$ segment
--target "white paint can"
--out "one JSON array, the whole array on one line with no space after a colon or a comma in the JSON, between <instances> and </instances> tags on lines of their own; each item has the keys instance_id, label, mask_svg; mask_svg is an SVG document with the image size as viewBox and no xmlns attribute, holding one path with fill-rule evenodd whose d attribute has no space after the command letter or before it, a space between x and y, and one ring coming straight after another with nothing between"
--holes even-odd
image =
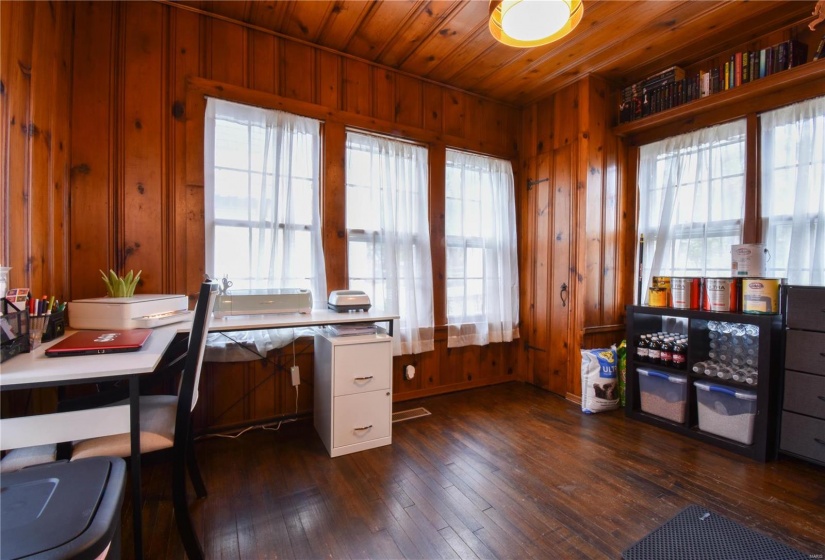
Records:
<instances>
[{"instance_id":1,"label":"white paint can","mask_svg":"<svg viewBox=\"0 0 825 560\"><path fill-rule=\"evenodd\" d=\"M731 274L735 277L764 277L766 274L766 264L770 259L770 255L768 250L764 244L740 244L731 246L732 267Z\"/></svg>"}]
</instances>

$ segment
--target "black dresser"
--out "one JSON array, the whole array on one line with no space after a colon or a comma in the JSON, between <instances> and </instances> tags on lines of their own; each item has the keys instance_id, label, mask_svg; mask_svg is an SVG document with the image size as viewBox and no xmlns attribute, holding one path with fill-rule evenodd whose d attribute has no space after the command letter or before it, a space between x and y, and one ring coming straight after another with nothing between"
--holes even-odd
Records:
<instances>
[{"instance_id":1,"label":"black dresser","mask_svg":"<svg viewBox=\"0 0 825 560\"><path fill-rule=\"evenodd\" d=\"M789 286L784 289L784 299L787 321L785 356L784 395L781 425L780 448L782 452L825 465L825 287Z\"/></svg>"}]
</instances>

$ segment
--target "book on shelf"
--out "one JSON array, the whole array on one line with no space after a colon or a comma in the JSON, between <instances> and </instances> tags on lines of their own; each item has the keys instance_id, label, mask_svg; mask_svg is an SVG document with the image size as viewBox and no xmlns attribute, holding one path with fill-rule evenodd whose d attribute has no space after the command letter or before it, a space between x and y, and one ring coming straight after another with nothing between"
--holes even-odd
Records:
<instances>
[{"instance_id":1,"label":"book on shelf","mask_svg":"<svg viewBox=\"0 0 825 560\"><path fill-rule=\"evenodd\" d=\"M711 72L705 71L700 70L699 75L699 97L701 98L710 95L711 77Z\"/></svg>"},{"instance_id":2,"label":"book on shelf","mask_svg":"<svg viewBox=\"0 0 825 560\"><path fill-rule=\"evenodd\" d=\"M766 76L767 56L767 49L761 49L759 52L759 78L763 78Z\"/></svg>"},{"instance_id":3,"label":"book on shelf","mask_svg":"<svg viewBox=\"0 0 825 560\"><path fill-rule=\"evenodd\" d=\"M733 87L741 86L742 82L743 63L742 54L741 52L738 52L733 55L733 64L734 72Z\"/></svg>"},{"instance_id":4,"label":"book on shelf","mask_svg":"<svg viewBox=\"0 0 825 560\"><path fill-rule=\"evenodd\" d=\"M823 35L815 52L812 60L817 60L821 58L825 57L825 35Z\"/></svg>"},{"instance_id":5,"label":"book on shelf","mask_svg":"<svg viewBox=\"0 0 825 560\"><path fill-rule=\"evenodd\" d=\"M788 42L789 45L788 68L799 66L807 62L808 48L807 44L794 40Z\"/></svg>"},{"instance_id":6,"label":"book on shelf","mask_svg":"<svg viewBox=\"0 0 825 560\"><path fill-rule=\"evenodd\" d=\"M741 83L744 84L750 82L750 70L749 51L741 53Z\"/></svg>"},{"instance_id":7,"label":"book on shelf","mask_svg":"<svg viewBox=\"0 0 825 560\"><path fill-rule=\"evenodd\" d=\"M750 77L750 81L753 81L759 78L759 55L758 51L751 51L749 54Z\"/></svg>"},{"instance_id":8,"label":"book on shelf","mask_svg":"<svg viewBox=\"0 0 825 560\"><path fill-rule=\"evenodd\" d=\"M719 93L722 89L722 85L721 81L723 76L721 67L717 66L717 67L712 68L711 89L711 93Z\"/></svg>"},{"instance_id":9,"label":"book on shelf","mask_svg":"<svg viewBox=\"0 0 825 560\"><path fill-rule=\"evenodd\" d=\"M673 66L646 78L642 83L643 87L656 87L681 80L686 76L683 68L677 66Z\"/></svg>"}]
</instances>

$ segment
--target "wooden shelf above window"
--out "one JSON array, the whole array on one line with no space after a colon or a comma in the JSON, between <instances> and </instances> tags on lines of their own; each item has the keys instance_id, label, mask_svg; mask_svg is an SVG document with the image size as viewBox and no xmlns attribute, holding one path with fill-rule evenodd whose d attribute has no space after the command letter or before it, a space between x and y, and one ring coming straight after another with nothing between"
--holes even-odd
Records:
<instances>
[{"instance_id":1,"label":"wooden shelf above window","mask_svg":"<svg viewBox=\"0 0 825 560\"><path fill-rule=\"evenodd\" d=\"M633 136L653 131L660 128L681 129L672 132L687 131L742 117L749 113L764 111L809 98L825 94L825 59L820 59L760 79L729 90L720 92L637 120L619 125L613 128L614 135L623 136Z\"/></svg>"}]
</instances>

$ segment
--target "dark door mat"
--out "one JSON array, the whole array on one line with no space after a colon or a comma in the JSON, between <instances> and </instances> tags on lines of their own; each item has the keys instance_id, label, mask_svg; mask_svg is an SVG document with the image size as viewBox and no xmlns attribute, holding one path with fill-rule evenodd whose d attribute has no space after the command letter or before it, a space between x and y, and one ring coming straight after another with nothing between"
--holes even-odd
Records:
<instances>
[{"instance_id":1,"label":"dark door mat","mask_svg":"<svg viewBox=\"0 0 825 560\"><path fill-rule=\"evenodd\" d=\"M773 539L699 506L691 504L674 517L621 553L624 560L804 560L810 560L811 556L798 551Z\"/></svg>"}]
</instances>

